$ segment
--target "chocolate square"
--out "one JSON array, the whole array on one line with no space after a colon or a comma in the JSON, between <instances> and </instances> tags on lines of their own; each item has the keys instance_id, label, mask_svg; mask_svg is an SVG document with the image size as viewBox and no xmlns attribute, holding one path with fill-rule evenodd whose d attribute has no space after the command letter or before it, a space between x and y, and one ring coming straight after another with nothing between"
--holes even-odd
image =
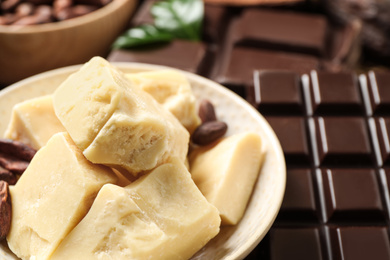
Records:
<instances>
[{"instance_id":1,"label":"chocolate square","mask_svg":"<svg viewBox=\"0 0 390 260\"><path fill-rule=\"evenodd\" d=\"M309 169L300 168L296 169L287 169L287 182L285 194L284 198L277 221L292 221L296 222L309 221L317 221L319 215L316 204L316 197L315 190L313 186L313 182L312 171Z\"/></svg>"},{"instance_id":2,"label":"chocolate square","mask_svg":"<svg viewBox=\"0 0 390 260\"><path fill-rule=\"evenodd\" d=\"M298 117L266 116L266 119L271 126L275 132L281 144L287 163L293 165L308 165L312 162L312 158L310 153L310 149L308 137L307 126L305 119L302 117Z\"/></svg>"},{"instance_id":3,"label":"chocolate square","mask_svg":"<svg viewBox=\"0 0 390 260\"><path fill-rule=\"evenodd\" d=\"M301 84L300 81L300 76L296 73L289 71L255 71L254 74L253 84L250 90L251 96L247 96L263 115L288 114L304 114L305 110Z\"/></svg>"},{"instance_id":4,"label":"chocolate square","mask_svg":"<svg viewBox=\"0 0 390 260\"><path fill-rule=\"evenodd\" d=\"M327 168L321 170L321 176L317 177L322 180L321 182L325 204L326 222L358 222L362 223L365 222L368 224L372 222L385 222L385 208L382 202L380 191L380 185L377 179L376 173L374 169L356 169L352 168L346 169L331 169Z\"/></svg>"},{"instance_id":5,"label":"chocolate square","mask_svg":"<svg viewBox=\"0 0 390 260\"><path fill-rule=\"evenodd\" d=\"M382 165L389 165L390 163L390 118L388 117L379 117L374 119L375 125L374 127L375 129L378 142L379 156L379 164Z\"/></svg>"},{"instance_id":6,"label":"chocolate square","mask_svg":"<svg viewBox=\"0 0 390 260\"><path fill-rule=\"evenodd\" d=\"M364 260L368 259L383 260L390 259L390 244L388 232L388 228L384 226L359 226L353 227L333 226L329 228L331 245L332 259L357 260Z\"/></svg>"},{"instance_id":7,"label":"chocolate square","mask_svg":"<svg viewBox=\"0 0 390 260\"><path fill-rule=\"evenodd\" d=\"M368 89L372 111L374 115L390 115L390 71L371 71L367 73L367 79Z\"/></svg>"},{"instance_id":8,"label":"chocolate square","mask_svg":"<svg viewBox=\"0 0 390 260\"><path fill-rule=\"evenodd\" d=\"M367 123L365 119L360 117L314 117L315 132L315 136L318 154L319 164L323 166L325 165L330 166L352 165L356 166L375 165L376 161L371 144L370 133L369 134Z\"/></svg>"},{"instance_id":9,"label":"chocolate square","mask_svg":"<svg viewBox=\"0 0 390 260\"><path fill-rule=\"evenodd\" d=\"M257 48L261 48L286 51L305 53L319 56L323 56L325 52L327 33L327 20L325 16L292 12L274 10L260 9L248 9L243 12L238 25L233 33L236 35L235 44L243 46L254 46Z\"/></svg>"},{"instance_id":10,"label":"chocolate square","mask_svg":"<svg viewBox=\"0 0 390 260\"><path fill-rule=\"evenodd\" d=\"M315 115L355 115L364 114L364 104L362 101L360 89L356 74L351 72L341 72L337 73L318 71L312 71L310 74L310 91L312 110Z\"/></svg>"},{"instance_id":11,"label":"chocolate square","mask_svg":"<svg viewBox=\"0 0 390 260\"><path fill-rule=\"evenodd\" d=\"M322 248L321 233L320 229L317 227L308 227L300 228L294 227L296 228L275 228L271 230L270 235L271 244L270 253L270 259L275 260L295 259L304 260L322 260L324 256L324 252Z\"/></svg>"}]
</instances>

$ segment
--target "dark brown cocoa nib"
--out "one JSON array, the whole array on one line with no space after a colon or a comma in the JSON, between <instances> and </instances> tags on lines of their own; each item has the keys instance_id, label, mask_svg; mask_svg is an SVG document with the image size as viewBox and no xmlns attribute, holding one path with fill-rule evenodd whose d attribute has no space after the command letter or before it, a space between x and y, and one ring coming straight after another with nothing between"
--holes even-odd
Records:
<instances>
[{"instance_id":1,"label":"dark brown cocoa nib","mask_svg":"<svg viewBox=\"0 0 390 260\"><path fill-rule=\"evenodd\" d=\"M202 124L196 129L192 135L192 140L194 144L201 145L206 145L210 144L224 136L227 130L227 125L225 122L217 121L209 121L211 122L206 122Z\"/></svg>"},{"instance_id":2,"label":"dark brown cocoa nib","mask_svg":"<svg viewBox=\"0 0 390 260\"><path fill-rule=\"evenodd\" d=\"M9 232L11 224L11 221L12 209L8 183L4 181L0 181L0 241L5 239Z\"/></svg>"}]
</instances>

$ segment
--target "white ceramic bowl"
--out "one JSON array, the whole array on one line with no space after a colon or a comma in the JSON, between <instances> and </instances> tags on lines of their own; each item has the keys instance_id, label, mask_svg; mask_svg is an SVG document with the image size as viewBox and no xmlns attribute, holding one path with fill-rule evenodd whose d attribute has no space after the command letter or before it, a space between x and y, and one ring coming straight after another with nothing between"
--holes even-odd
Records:
<instances>
[{"instance_id":1,"label":"white ceramic bowl","mask_svg":"<svg viewBox=\"0 0 390 260\"><path fill-rule=\"evenodd\" d=\"M229 127L227 135L249 130L256 131L261 135L266 153L265 160L244 216L238 225L222 227L220 233L191 259L216 259L235 260L245 258L256 246L266 234L272 225L278 213L284 196L286 177L285 161L280 144L275 134L267 122L255 109L239 96L215 82L183 71L191 82L194 94L200 99L207 98L215 105L218 118L227 123ZM52 93L67 76L79 68L79 66L71 66L43 73L21 81L10 86L0 92L0 134L2 137L10 118L11 110L14 104L30 98ZM135 63L115 63L116 66L126 73L161 69L166 67ZM8 260L18 259L10 253L5 244L0 247L0 258Z\"/></svg>"}]
</instances>

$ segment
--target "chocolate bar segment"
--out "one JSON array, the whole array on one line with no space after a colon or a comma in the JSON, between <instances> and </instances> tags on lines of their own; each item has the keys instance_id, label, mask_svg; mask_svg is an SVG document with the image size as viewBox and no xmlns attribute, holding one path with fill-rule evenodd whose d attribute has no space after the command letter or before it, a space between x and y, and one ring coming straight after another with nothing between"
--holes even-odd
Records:
<instances>
[{"instance_id":1,"label":"chocolate bar segment","mask_svg":"<svg viewBox=\"0 0 390 260\"><path fill-rule=\"evenodd\" d=\"M281 144L286 160L287 164L298 165L310 165L312 161L308 136L307 124L303 117L287 117L267 116L266 119L271 126L275 132Z\"/></svg>"},{"instance_id":2,"label":"chocolate bar segment","mask_svg":"<svg viewBox=\"0 0 390 260\"><path fill-rule=\"evenodd\" d=\"M318 152L319 164L323 166L343 166L350 165L359 166L370 165L374 166L376 162L376 159L373 153L370 136L366 120L364 118L356 117L317 117L314 119L315 125L315 135Z\"/></svg>"},{"instance_id":3,"label":"chocolate bar segment","mask_svg":"<svg viewBox=\"0 0 390 260\"><path fill-rule=\"evenodd\" d=\"M369 71L367 74L367 81L370 100L372 111L375 115L386 114L390 115L390 71Z\"/></svg>"},{"instance_id":4,"label":"chocolate bar segment","mask_svg":"<svg viewBox=\"0 0 390 260\"><path fill-rule=\"evenodd\" d=\"M251 84L253 79L253 70L285 70L292 71L299 74L309 73L311 70L320 68L319 61L317 58L306 55L302 55L293 53L270 51L266 50L257 50L250 48L237 47L232 50L225 64L216 77L216 80L221 83L228 86L247 86Z\"/></svg>"},{"instance_id":5,"label":"chocolate bar segment","mask_svg":"<svg viewBox=\"0 0 390 260\"><path fill-rule=\"evenodd\" d=\"M313 184L314 183L313 176L311 169L305 168L295 168L287 170L287 182L285 194L278 218L279 221L283 220L288 221L301 223L304 222L314 222L318 221L320 214L317 208L317 204L316 193Z\"/></svg>"},{"instance_id":6,"label":"chocolate bar segment","mask_svg":"<svg viewBox=\"0 0 390 260\"><path fill-rule=\"evenodd\" d=\"M338 115L345 114L363 115L365 111L364 108L364 104L361 97L360 90L357 77L355 73L347 72L331 73L333 72L312 71L310 74L310 89L312 110L315 115Z\"/></svg>"},{"instance_id":7,"label":"chocolate bar segment","mask_svg":"<svg viewBox=\"0 0 390 260\"><path fill-rule=\"evenodd\" d=\"M325 204L326 214L325 222L332 222L343 223L347 222L352 223L357 222L370 224L373 221L385 223L385 208L381 198L380 189L380 185L377 179L376 172L372 169L356 169L352 168L344 169L328 169L321 169L321 176L317 176L322 180L321 182Z\"/></svg>"},{"instance_id":8,"label":"chocolate bar segment","mask_svg":"<svg viewBox=\"0 0 390 260\"><path fill-rule=\"evenodd\" d=\"M120 49L112 51L108 57L109 62L123 62L127 61L154 64L168 66L184 70L195 73L201 74L203 67L206 54L206 47L203 43L178 40L176 40L170 43L151 47L134 49L128 50Z\"/></svg>"},{"instance_id":9,"label":"chocolate bar segment","mask_svg":"<svg viewBox=\"0 0 390 260\"><path fill-rule=\"evenodd\" d=\"M300 76L296 73L289 71L254 71L253 87L249 89L253 93L248 94L248 98L252 98L252 102L262 114L268 115L279 114L295 114L299 115L304 114L305 110L302 90Z\"/></svg>"},{"instance_id":10,"label":"chocolate bar segment","mask_svg":"<svg viewBox=\"0 0 390 260\"><path fill-rule=\"evenodd\" d=\"M331 241L331 245L332 259L346 259L361 260L370 259L383 260L390 259L390 244L387 226L349 227L335 226L337 227L330 227L329 230Z\"/></svg>"},{"instance_id":11,"label":"chocolate bar segment","mask_svg":"<svg viewBox=\"0 0 390 260\"><path fill-rule=\"evenodd\" d=\"M203 37L205 41L213 43L220 43L223 39L226 29L226 24L228 23L229 19L232 15L229 9L225 7L217 5L204 5L204 14L203 33Z\"/></svg>"},{"instance_id":12,"label":"chocolate bar segment","mask_svg":"<svg viewBox=\"0 0 390 260\"><path fill-rule=\"evenodd\" d=\"M288 51L309 54L319 56L323 56L325 53L327 34L327 20L325 16L319 15L313 15L293 12L262 9L248 9L243 12L238 24L232 32L235 37L236 45L276 50Z\"/></svg>"},{"instance_id":13,"label":"chocolate bar segment","mask_svg":"<svg viewBox=\"0 0 390 260\"><path fill-rule=\"evenodd\" d=\"M375 123L375 124L374 128L376 132L376 135L378 139L378 145L379 153L378 157L380 158L379 163L381 165L389 165L390 163L390 118L386 117L379 117L374 119Z\"/></svg>"},{"instance_id":14,"label":"chocolate bar segment","mask_svg":"<svg viewBox=\"0 0 390 260\"><path fill-rule=\"evenodd\" d=\"M270 259L275 260L295 259L306 260L319 260L324 259L325 253L323 247L323 243L321 240L321 230L317 227L311 227L299 228L296 227L292 228L275 228L271 230L270 235L271 244L270 255Z\"/></svg>"}]
</instances>

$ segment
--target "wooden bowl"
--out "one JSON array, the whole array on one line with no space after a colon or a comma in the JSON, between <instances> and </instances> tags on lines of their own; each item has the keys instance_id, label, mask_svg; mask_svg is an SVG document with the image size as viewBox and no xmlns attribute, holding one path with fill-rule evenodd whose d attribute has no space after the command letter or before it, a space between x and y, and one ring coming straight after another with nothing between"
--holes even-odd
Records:
<instances>
[{"instance_id":1,"label":"wooden bowl","mask_svg":"<svg viewBox=\"0 0 390 260\"><path fill-rule=\"evenodd\" d=\"M233 226L223 226L219 234L191 258L191 260L232 260L243 259L253 250L266 234L272 225L279 211L283 199L286 182L286 168L282 148L273 130L261 114L242 98L226 88L210 80L188 72L181 71L190 81L194 94L198 100L207 98L215 105L217 117L228 124L227 136L246 131L254 131L260 134L262 139L265 158L244 216L238 224ZM17 103L31 98L53 93L58 86L72 73L76 71L81 66L72 66L58 69L40 74L21 81L0 91L0 136L3 136L11 116L12 107ZM113 63L120 69L126 73L166 69L166 67L139 63ZM5 243L0 243L0 259L9 260L18 260L10 251Z\"/></svg>"},{"instance_id":2,"label":"wooden bowl","mask_svg":"<svg viewBox=\"0 0 390 260\"><path fill-rule=\"evenodd\" d=\"M124 31L137 4L138 0L113 0L111 3L89 14L68 20L44 24L27 26L5 25L0 25L0 85L5 85L13 83L27 77L49 70L70 65L78 64L87 62L92 56L106 56L114 40Z\"/></svg>"}]
</instances>

